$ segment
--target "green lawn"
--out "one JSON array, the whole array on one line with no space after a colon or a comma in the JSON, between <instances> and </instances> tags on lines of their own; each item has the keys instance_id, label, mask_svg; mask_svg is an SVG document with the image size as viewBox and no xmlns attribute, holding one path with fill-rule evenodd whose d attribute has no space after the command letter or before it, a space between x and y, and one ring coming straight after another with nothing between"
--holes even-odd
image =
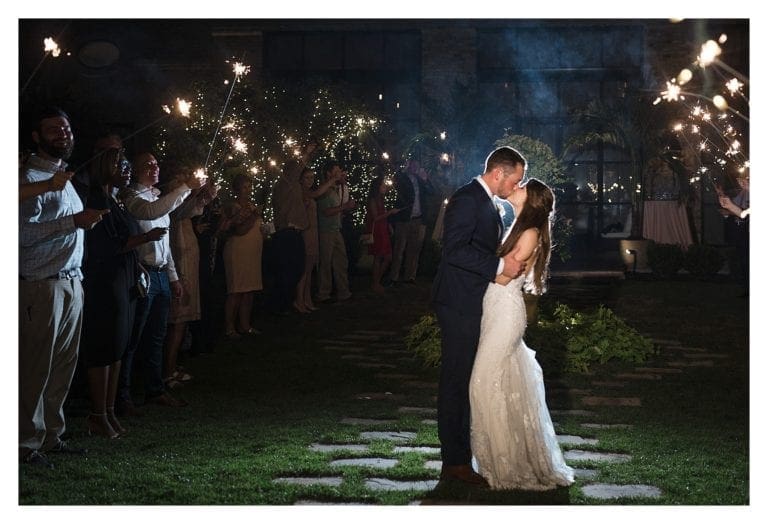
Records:
<instances>
[{"instance_id":1,"label":"green lawn","mask_svg":"<svg viewBox=\"0 0 768 524\"><path fill-rule=\"evenodd\" d=\"M684 374L665 376L662 380L629 382L617 395L641 397L642 407L599 408L598 417L590 422L633 423L632 429L585 430L577 417L552 417L561 424L560 433L599 437L599 450L631 453L630 463L597 466L599 477L553 493L502 493L440 485L434 492L371 492L364 487L364 478L437 479L437 471L423 468L424 457L413 453L397 455L401 462L391 470L329 466L329 459L355 456L350 452L316 453L306 448L313 442L333 443L356 442L359 431L383 428L340 425L342 417L393 418L399 421L383 429L416 431L415 445L438 445L436 426L421 423L422 416L397 413L397 406L434 406L435 390L407 387L393 379L375 378L377 372L414 373L423 381L437 381L437 371L388 353L385 360L399 366L396 370L361 369L341 357L342 352L322 349L321 339L336 339L359 330L392 330L398 335L383 338L384 342L399 342L415 319L428 312L429 283L391 290L384 299L361 292L349 303L326 306L314 314L256 318L264 336L219 345L215 354L188 359L185 365L196 379L176 392L191 403L185 408L148 407L143 418L124 420L130 432L118 442L88 437L85 431L86 402L75 398L67 405L70 442L90 448L87 459L55 456L56 470L47 471L21 466L19 504L213 504L282 505L305 499L403 505L418 498L430 503L462 501L479 504L599 504L583 496L578 488L586 482L653 484L663 491L661 500L613 500L609 504L748 504L748 301L737 297L738 288L726 282L666 281L553 281L541 307L558 300L579 307L595 307L601 301L643 333L729 355L711 368L687 368ZM609 364L589 375L560 376L557 387L590 388L597 394L607 394L589 383L635 367L627 364ZM340 487L277 486L271 479L281 476L344 476ZM356 399L361 392L408 393L405 401ZM551 396L550 408L582 408L577 398ZM390 443L376 441L367 456L393 457ZM661 354L650 365L661 365L666 355ZM354 283L364 290L367 276Z\"/></svg>"}]
</instances>

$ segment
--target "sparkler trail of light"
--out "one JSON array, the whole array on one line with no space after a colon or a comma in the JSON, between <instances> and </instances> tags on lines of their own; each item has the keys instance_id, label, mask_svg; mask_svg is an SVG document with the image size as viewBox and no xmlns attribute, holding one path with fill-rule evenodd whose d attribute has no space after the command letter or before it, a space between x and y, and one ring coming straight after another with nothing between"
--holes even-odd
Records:
<instances>
[{"instance_id":1,"label":"sparkler trail of light","mask_svg":"<svg viewBox=\"0 0 768 524\"><path fill-rule=\"evenodd\" d=\"M236 62L233 66L234 78L220 115L218 123L212 140L210 146L205 163L204 168L207 169L214 146L228 105L232 96L233 91L239 77L249 71L250 67L246 66L239 62Z\"/></svg>"},{"instance_id":2,"label":"sparkler trail of light","mask_svg":"<svg viewBox=\"0 0 768 524\"><path fill-rule=\"evenodd\" d=\"M136 131L122 138L123 143L147 129L157 124L163 120L169 117L172 113L169 106L163 104L162 108L165 113L157 119L147 124ZM182 99L176 98L177 102L176 106L181 116L188 117L191 105L190 103ZM106 150L103 150L87 160L75 169L76 173L88 165L94 160L106 152Z\"/></svg>"},{"instance_id":3,"label":"sparkler trail of light","mask_svg":"<svg viewBox=\"0 0 768 524\"><path fill-rule=\"evenodd\" d=\"M56 43L70 23L68 21L55 38L48 37L44 41L44 49L45 53L40 61L33 70L29 77L20 90L19 96L23 95L24 92L48 56L52 54L55 57L59 56L60 51L59 47ZM59 51L54 54L57 49Z\"/></svg>"}]
</instances>

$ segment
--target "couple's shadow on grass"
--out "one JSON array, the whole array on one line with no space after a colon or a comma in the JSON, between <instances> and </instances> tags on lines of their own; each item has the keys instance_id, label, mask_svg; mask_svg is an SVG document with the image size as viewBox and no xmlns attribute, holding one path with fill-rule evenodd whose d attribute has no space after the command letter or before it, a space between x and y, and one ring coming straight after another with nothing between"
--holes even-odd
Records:
<instances>
[{"instance_id":1,"label":"couple's shadow on grass","mask_svg":"<svg viewBox=\"0 0 768 524\"><path fill-rule=\"evenodd\" d=\"M441 481L421 500L421 505L570 505L569 487L563 487L551 490L541 491L506 490L493 490L486 488L472 486L462 482L452 481Z\"/></svg>"}]
</instances>

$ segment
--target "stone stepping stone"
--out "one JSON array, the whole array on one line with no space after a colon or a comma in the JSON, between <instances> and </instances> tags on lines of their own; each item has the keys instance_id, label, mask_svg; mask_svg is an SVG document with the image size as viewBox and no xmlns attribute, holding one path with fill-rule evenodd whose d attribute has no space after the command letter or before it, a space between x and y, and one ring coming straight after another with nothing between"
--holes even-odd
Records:
<instances>
[{"instance_id":1,"label":"stone stepping stone","mask_svg":"<svg viewBox=\"0 0 768 524\"><path fill-rule=\"evenodd\" d=\"M342 340L351 341L375 341L382 337L378 335L372 335L352 334L348 334L341 337Z\"/></svg>"},{"instance_id":2,"label":"stone stepping stone","mask_svg":"<svg viewBox=\"0 0 768 524\"><path fill-rule=\"evenodd\" d=\"M410 374L386 373L380 373L373 376L376 378L386 379L403 380L414 380L418 378L418 376Z\"/></svg>"},{"instance_id":3,"label":"stone stepping stone","mask_svg":"<svg viewBox=\"0 0 768 524\"><path fill-rule=\"evenodd\" d=\"M591 397L583 397L581 400L582 403L590 406L624 406L637 407L642 406L641 399L634 397L601 397L593 396Z\"/></svg>"},{"instance_id":4,"label":"stone stepping stone","mask_svg":"<svg viewBox=\"0 0 768 524\"><path fill-rule=\"evenodd\" d=\"M347 340L333 339L320 339L316 342L318 342L322 344L333 346L346 345L356 344L356 342L346 341Z\"/></svg>"},{"instance_id":5,"label":"stone stepping stone","mask_svg":"<svg viewBox=\"0 0 768 524\"><path fill-rule=\"evenodd\" d=\"M355 353L363 353L367 351L363 348L351 346L323 346L322 349L331 351L335 351Z\"/></svg>"},{"instance_id":6,"label":"stone stepping stone","mask_svg":"<svg viewBox=\"0 0 768 524\"><path fill-rule=\"evenodd\" d=\"M423 424L428 425L437 425L438 423L438 421L433 419L424 419L420 422Z\"/></svg>"},{"instance_id":7,"label":"stone stepping stone","mask_svg":"<svg viewBox=\"0 0 768 524\"><path fill-rule=\"evenodd\" d=\"M618 381L594 381L593 380L592 385L600 387L624 387L627 383L628 382Z\"/></svg>"},{"instance_id":8,"label":"stone stepping stone","mask_svg":"<svg viewBox=\"0 0 768 524\"><path fill-rule=\"evenodd\" d=\"M394 336L398 333L394 331L383 330L356 330L353 334L366 335L389 336Z\"/></svg>"},{"instance_id":9,"label":"stone stepping stone","mask_svg":"<svg viewBox=\"0 0 768 524\"><path fill-rule=\"evenodd\" d=\"M684 346L679 346L675 348L675 349L686 352L693 352L706 353L707 351L706 349L698 347Z\"/></svg>"},{"instance_id":10,"label":"stone stepping stone","mask_svg":"<svg viewBox=\"0 0 768 524\"><path fill-rule=\"evenodd\" d=\"M381 362L375 358L369 355L363 355L352 353L354 354L349 354L341 355L340 359L347 360L360 360L372 362Z\"/></svg>"},{"instance_id":11,"label":"stone stepping stone","mask_svg":"<svg viewBox=\"0 0 768 524\"><path fill-rule=\"evenodd\" d=\"M352 425L384 425L399 422L395 419L376 419L362 418L348 417L344 418L340 421L341 424Z\"/></svg>"},{"instance_id":12,"label":"stone stepping stone","mask_svg":"<svg viewBox=\"0 0 768 524\"><path fill-rule=\"evenodd\" d=\"M369 393L361 393L356 395L354 399L361 400L392 400L399 401L403 400L407 397L402 394L397 394L389 392L373 392Z\"/></svg>"},{"instance_id":13,"label":"stone stepping stone","mask_svg":"<svg viewBox=\"0 0 768 524\"><path fill-rule=\"evenodd\" d=\"M561 388L554 388L547 391L547 395L590 395L593 391L589 389Z\"/></svg>"},{"instance_id":14,"label":"stone stepping stone","mask_svg":"<svg viewBox=\"0 0 768 524\"><path fill-rule=\"evenodd\" d=\"M393 369L398 367L394 364L378 363L370 362L355 362L354 365L361 368L389 368Z\"/></svg>"},{"instance_id":15,"label":"stone stepping stone","mask_svg":"<svg viewBox=\"0 0 768 524\"><path fill-rule=\"evenodd\" d=\"M338 487L343 483L343 477L281 477L279 478L273 479L272 483L299 485L305 486L318 485Z\"/></svg>"},{"instance_id":16,"label":"stone stepping stone","mask_svg":"<svg viewBox=\"0 0 768 524\"><path fill-rule=\"evenodd\" d=\"M591 451L579 450L568 450L563 453L565 460L578 461L590 461L610 463L619 463L628 462L632 457L626 454L612 453Z\"/></svg>"},{"instance_id":17,"label":"stone stepping stone","mask_svg":"<svg viewBox=\"0 0 768 524\"><path fill-rule=\"evenodd\" d=\"M604 484L590 484L580 488L586 497L600 499L609 499L626 497L641 498L659 498L662 494L660 489L653 486L645 485L626 485Z\"/></svg>"},{"instance_id":18,"label":"stone stepping stone","mask_svg":"<svg viewBox=\"0 0 768 524\"><path fill-rule=\"evenodd\" d=\"M376 440L405 441L414 439L418 435L414 432L400 431L402 432L392 431L372 431L368 432L360 432L360 438L365 439Z\"/></svg>"},{"instance_id":19,"label":"stone stepping stone","mask_svg":"<svg viewBox=\"0 0 768 524\"><path fill-rule=\"evenodd\" d=\"M642 373L623 373L615 375L616 378L623 379L628 379L651 380L661 380L662 376L658 374Z\"/></svg>"},{"instance_id":20,"label":"stone stepping stone","mask_svg":"<svg viewBox=\"0 0 768 524\"><path fill-rule=\"evenodd\" d=\"M407 491L411 490L424 491L430 491L434 489L439 482L436 480L401 481L382 478L371 478L365 480L365 487L374 491Z\"/></svg>"},{"instance_id":21,"label":"stone stepping stone","mask_svg":"<svg viewBox=\"0 0 768 524\"><path fill-rule=\"evenodd\" d=\"M643 336L649 337L651 341L652 342L657 345L668 346L681 346L681 342L673 340L654 338L653 338L648 335L643 335Z\"/></svg>"},{"instance_id":22,"label":"stone stepping stone","mask_svg":"<svg viewBox=\"0 0 768 524\"><path fill-rule=\"evenodd\" d=\"M564 410L559 410L555 409L550 411L550 415L562 415L569 416L567 415L578 416L593 416L597 414L592 411L576 409Z\"/></svg>"},{"instance_id":23,"label":"stone stepping stone","mask_svg":"<svg viewBox=\"0 0 768 524\"><path fill-rule=\"evenodd\" d=\"M587 479L587 480L595 478L599 472L593 469L573 468L574 478L577 479Z\"/></svg>"},{"instance_id":24,"label":"stone stepping stone","mask_svg":"<svg viewBox=\"0 0 768 524\"><path fill-rule=\"evenodd\" d=\"M671 374L679 374L683 372L682 370L675 368L635 368L634 372L643 373L650 373Z\"/></svg>"},{"instance_id":25,"label":"stone stepping stone","mask_svg":"<svg viewBox=\"0 0 768 524\"><path fill-rule=\"evenodd\" d=\"M597 445L599 441L594 438L587 438L579 436L571 435L556 435L556 438L559 444L580 445Z\"/></svg>"},{"instance_id":26,"label":"stone stepping stone","mask_svg":"<svg viewBox=\"0 0 768 524\"><path fill-rule=\"evenodd\" d=\"M408 351L404 343L390 342L384 342L376 341L369 344L371 347L385 349L396 349L402 351Z\"/></svg>"},{"instance_id":27,"label":"stone stepping stone","mask_svg":"<svg viewBox=\"0 0 768 524\"><path fill-rule=\"evenodd\" d=\"M369 457L363 458L355 458L334 460L330 462L330 466L357 466L361 467L366 466L384 469L390 469L396 466L400 461L396 459L381 458Z\"/></svg>"},{"instance_id":28,"label":"stone stepping stone","mask_svg":"<svg viewBox=\"0 0 768 524\"><path fill-rule=\"evenodd\" d=\"M442 451L440 447L421 446L396 446L392 448L394 453L400 453L413 452L425 454L438 454Z\"/></svg>"},{"instance_id":29,"label":"stone stepping stone","mask_svg":"<svg viewBox=\"0 0 768 524\"><path fill-rule=\"evenodd\" d=\"M397 409L398 413L412 414L435 415L437 414L437 408L429 407L418 407L402 406Z\"/></svg>"},{"instance_id":30,"label":"stone stepping stone","mask_svg":"<svg viewBox=\"0 0 768 524\"><path fill-rule=\"evenodd\" d=\"M402 385L418 388L437 388L438 384L434 382L418 381L406 381Z\"/></svg>"},{"instance_id":31,"label":"stone stepping stone","mask_svg":"<svg viewBox=\"0 0 768 524\"><path fill-rule=\"evenodd\" d=\"M395 349L388 349L372 348L372 350L375 354L380 355L403 355L404 351Z\"/></svg>"},{"instance_id":32,"label":"stone stepping stone","mask_svg":"<svg viewBox=\"0 0 768 524\"><path fill-rule=\"evenodd\" d=\"M706 359L710 358L717 359L727 359L731 358L731 355L719 353L700 353L696 354L685 354L681 355L685 358L694 359Z\"/></svg>"},{"instance_id":33,"label":"stone stepping stone","mask_svg":"<svg viewBox=\"0 0 768 524\"><path fill-rule=\"evenodd\" d=\"M680 367L714 367L714 361L691 361L689 362L671 362L667 363L671 366Z\"/></svg>"},{"instance_id":34,"label":"stone stepping stone","mask_svg":"<svg viewBox=\"0 0 768 524\"><path fill-rule=\"evenodd\" d=\"M319 501L307 499L299 499L292 505L322 505L345 506L372 506L377 504L366 503L348 502L335 502Z\"/></svg>"},{"instance_id":35,"label":"stone stepping stone","mask_svg":"<svg viewBox=\"0 0 768 524\"><path fill-rule=\"evenodd\" d=\"M369 445L365 444L326 444L314 443L309 446L310 450L318 452L333 452L340 451L363 452L369 452Z\"/></svg>"},{"instance_id":36,"label":"stone stepping stone","mask_svg":"<svg viewBox=\"0 0 768 524\"><path fill-rule=\"evenodd\" d=\"M587 429L629 429L634 426L630 424L612 424L590 423L581 423L580 426Z\"/></svg>"},{"instance_id":37,"label":"stone stepping stone","mask_svg":"<svg viewBox=\"0 0 768 524\"><path fill-rule=\"evenodd\" d=\"M442 468L442 461L440 460L429 460L424 463L423 467L427 469L438 470L439 472Z\"/></svg>"}]
</instances>

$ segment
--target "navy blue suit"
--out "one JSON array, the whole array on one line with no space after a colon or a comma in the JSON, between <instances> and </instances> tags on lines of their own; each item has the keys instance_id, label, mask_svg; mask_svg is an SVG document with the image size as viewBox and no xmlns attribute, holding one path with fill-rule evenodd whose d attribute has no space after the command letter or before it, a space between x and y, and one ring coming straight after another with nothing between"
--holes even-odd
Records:
<instances>
[{"instance_id":1,"label":"navy blue suit","mask_svg":"<svg viewBox=\"0 0 768 524\"><path fill-rule=\"evenodd\" d=\"M496 276L499 258L495 253L501 237L502 223L496 206L477 180L473 180L453 194L446 208L444 219L442 259L432 288L432 302L441 330L442 341L441 368L438 402L438 427L443 464L449 466L467 464L471 462L469 383L479 340L483 298L488 285Z\"/></svg>"}]
</instances>

